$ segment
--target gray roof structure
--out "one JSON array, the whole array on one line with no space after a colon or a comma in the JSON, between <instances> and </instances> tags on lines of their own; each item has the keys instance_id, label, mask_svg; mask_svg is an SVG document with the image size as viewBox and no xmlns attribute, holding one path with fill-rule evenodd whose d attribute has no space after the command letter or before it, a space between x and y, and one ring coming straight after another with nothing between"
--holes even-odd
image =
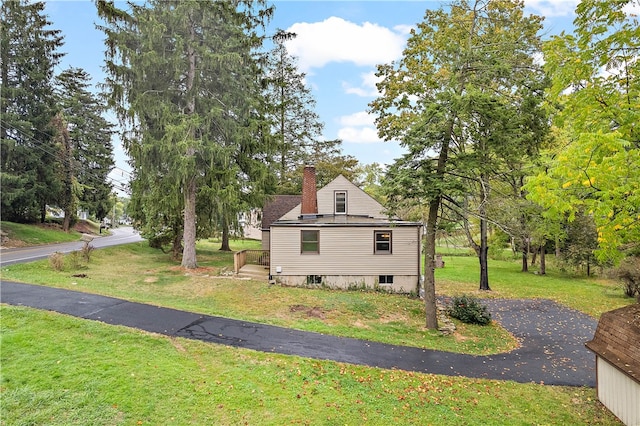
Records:
<instances>
[{"instance_id":1,"label":"gray roof structure","mask_svg":"<svg viewBox=\"0 0 640 426\"><path fill-rule=\"evenodd\" d=\"M272 223L276 221L296 206L302 202L302 195L276 195L268 202L267 202L263 208L262 215L262 230L268 230Z\"/></svg>"}]
</instances>

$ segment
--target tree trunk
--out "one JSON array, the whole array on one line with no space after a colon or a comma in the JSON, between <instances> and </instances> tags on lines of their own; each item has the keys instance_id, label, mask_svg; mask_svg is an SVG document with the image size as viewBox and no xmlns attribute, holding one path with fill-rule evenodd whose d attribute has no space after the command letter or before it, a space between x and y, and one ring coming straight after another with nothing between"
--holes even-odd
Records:
<instances>
[{"instance_id":1,"label":"tree trunk","mask_svg":"<svg viewBox=\"0 0 640 426\"><path fill-rule=\"evenodd\" d=\"M489 291L490 291L488 273L488 222L486 218L486 205L489 194L489 185L487 177L483 175L480 177L481 191L481 201L478 210L480 218L480 249L478 254L480 266L480 282L479 289Z\"/></svg>"},{"instance_id":2,"label":"tree trunk","mask_svg":"<svg viewBox=\"0 0 640 426\"><path fill-rule=\"evenodd\" d=\"M197 268L196 253L195 247L196 241L196 187L195 178L190 178L185 186L184 191L184 232L183 236L184 240L184 247L181 266L188 269L193 269Z\"/></svg>"},{"instance_id":3,"label":"tree trunk","mask_svg":"<svg viewBox=\"0 0 640 426\"><path fill-rule=\"evenodd\" d=\"M71 218L72 212L67 208L65 208L64 211L63 227L63 231L68 232L69 232L71 225Z\"/></svg>"},{"instance_id":4,"label":"tree trunk","mask_svg":"<svg viewBox=\"0 0 640 426\"><path fill-rule=\"evenodd\" d=\"M424 272L425 276L424 283L424 293L426 324L426 329L438 329L437 307L435 289L435 266L434 268L435 259L436 233L438 220L438 212L441 206L442 196L436 196L429 202L429 214L427 220L425 244ZM442 144L438 159L436 171L436 179L440 181L444 179L445 170L448 159L449 143L447 142ZM452 116L447 125L447 134L445 140L449 141L453 135L454 123L455 118Z\"/></svg>"},{"instance_id":5,"label":"tree trunk","mask_svg":"<svg viewBox=\"0 0 640 426\"><path fill-rule=\"evenodd\" d=\"M488 291L491 290L489 285L488 270L488 252L487 229L487 223L486 219L482 218L480 222L481 241L479 253L480 275L480 284L479 289Z\"/></svg>"},{"instance_id":6,"label":"tree trunk","mask_svg":"<svg viewBox=\"0 0 640 426\"><path fill-rule=\"evenodd\" d=\"M528 251L527 238L523 237L521 242L522 246L522 265L521 272L528 272Z\"/></svg>"},{"instance_id":7,"label":"tree trunk","mask_svg":"<svg viewBox=\"0 0 640 426\"><path fill-rule=\"evenodd\" d=\"M545 275L546 273L546 268L545 249L545 243L544 241L540 248L540 265L539 274L541 275Z\"/></svg>"},{"instance_id":8,"label":"tree trunk","mask_svg":"<svg viewBox=\"0 0 640 426\"><path fill-rule=\"evenodd\" d=\"M429 215L427 220L425 245L424 268L425 279L424 280L424 296L426 316L426 325L427 329L438 329L437 309L435 289L435 268L434 264L435 260L436 231L437 225L437 217L440 204L440 198L438 197L430 201L429 208Z\"/></svg>"},{"instance_id":9,"label":"tree trunk","mask_svg":"<svg viewBox=\"0 0 640 426\"><path fill-rule=\"evenodd\" d=\"M184 247L181 266L188 269L193 269L197 268L197 263L195 246L196 242L196 197L197 193L196 174L195 169L193 172L187 171L186 174L184 189L184 229L183 233L184 243ZM196 54L194 48L189 45L188 50L189 68L187 74L186 84L187 92L190 93L194 86L196 71ZM187 114L190 116L195 114L195 100L193 97L187 101ZM196 153L194 146L188 146L185 153L187 157L194 157ZM190 26L190 37L191 41L195 40L195 29ZM196 136L194 129L191 129L189 137L195 140Z\"/></svg>"},{"instance_id":10,"label":"tree trunk","mask_svg":"<svg viewBox=\"0 0 640 426\"><path fill-rule=\"evenodd\" d=\"M73 217L76 213L74 210L74 195L73 184L74 180L73 167L74 159L70 136L67 129L67 125L60 113L56 117L56 122L61 139L62 144L64 161L63 160L64 176L64 191L63 210L65 216L63 222L63 232L69 232Z\"/></svg>"},{"instance_id":11,"label":"tree trunk","mask_svg":"<svg viewBox=\"0 0 640 426\"><path fill-rule=\"evenodd\" d=\"M222 251L231 251L229 241L229 227L227 221L223 219L222 234L222 239L221 246L219 250Z\"/></svg>"}]
</instances>

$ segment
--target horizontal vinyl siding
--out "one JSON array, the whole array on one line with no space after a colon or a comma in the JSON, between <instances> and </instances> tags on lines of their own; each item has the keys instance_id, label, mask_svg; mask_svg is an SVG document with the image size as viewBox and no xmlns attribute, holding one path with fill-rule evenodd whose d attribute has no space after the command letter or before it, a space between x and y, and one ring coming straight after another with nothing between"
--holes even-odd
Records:
<instances>
[{"instance_id":1,"label":"horizontal vinyl siding","mask_svg":"<svg viewBox=\"0 0 640 426\"><path fill-rule=\"evenodd\" d=\"M323 215L333 215L335 212L335 202L334 195L336 191L343 191L347 192L347 215L356 215L369 216L377 218L384 218L388 217L383 213L383 206L361 189L344 177L340 175L327 185L317 191L318 214ZM285 220L294 220L298 219L301 213L301 205L298 205L282 216L280 219Z\"/></svg>"},{"instance_id":2,"label":"horizontal vinyl siding","mask_svg":"<svg viewBox=\"0 0 640 426\"><path fill-rule=\"evenodd\" d=\"M378 218L386 217L382 212L383 208L378 202L358 187L342 176L339 176L326 186L317 192L318 206L318 213L331 215L335 213L335 202L334 195L336 191L343 191L347 193L347 215L359 215L370 216Z\"/></svg>"},{"instance_id":3,"label":"horizontal vinyl siding","mask_svg":"<svg viewBox=\"0 0 640 426\"><path fill-rule=\"evenodd\" d=\"M597 357L597 388L599 400L615 415L626 425L633 426L640 426L640 384L636 382L601 357Z\"/></svg>"},{"instance_id":4,"label":"horizontal vinyl siding","mask_svg":"<svg viewBox=\"0 0 640 426\"><path fill-rule=\"evenodd\" d=\"M418 275L419 232L415 227L386 228L382 227L360 227L354 228L336 227L303 228L293 227L271 227L271 274L276 275L275 271L278 266L282 268L281 275ZM300 254L300 233L301 229L319 229L320 254ZM392 230L392 254L373 254L374 230Z\"/></svg>"}]
</instances>

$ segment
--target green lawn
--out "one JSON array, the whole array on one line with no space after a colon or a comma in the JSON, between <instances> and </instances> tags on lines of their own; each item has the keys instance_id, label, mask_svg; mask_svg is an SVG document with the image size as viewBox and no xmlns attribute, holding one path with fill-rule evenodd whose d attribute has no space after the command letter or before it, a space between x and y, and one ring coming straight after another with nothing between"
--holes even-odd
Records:
<instances>
[{"instance_id":1,"label":"green lawn","mask_svg":"<svg viewBox=\"0 0 640 426\"><path fill-rule=\"evenodd\" d=\"M418 299L406 296L373 292L294 288L270 285L263 281L239 279L225 275L232 270L233 259L232 253L218 251L219 243L204 241L198 245L199 270L185 271L166 254L148 247L146 243L131 244L94 251L90 262L78 270L72 269L69 261L65 270L55 271L44 261L6 267L1 272L3 279L64 288L121 298L133 301L201 313L270 324L297 329L403 345L475 354L489 354L507 351L515 347L517 343L513 337L495 323L487 327L468 325L457 322L458 329L456 335L444 337L438 332L425 329L424 303ZM259 242L233 241L232 249L257 247Z\"/></svg>"},{"instance_id":2,"label":"green lawn","mask_svg":"<svg viewBox=\"0 0 640 426\"><path fill-rule=\"evenodd\" d=\"M620 425L618 421L597 402L595 389L559 387L498 381L459 378L364 367L240 349L177 338L170 338L28 308L2 306L2 339L1 416L3 425L276 425L291 424L314 425L405 425L428 424L455 425Z\"/></svg>"},{"instance_id":3,"label":"green lawn","mask_svg":"<svg viewBox=\"0 0 640 426\"><path fill-rule=\"evenodd\" d=\"M467 294L488 298L545 298L550 299L598 318L604 312L634 303L634 299L625 296L620 283L599 277L589 277L561 272L549 266L546 275L538 275L534 272L522 273L520 261L489 260L489 276L491 291L479 291L479 275L478 258L469 256L448 256L444 255L445 268L436 269L436 291L441 294L454 295Z\"/></svg>"},{"instance_id":4,"label":"green lawn","mask_svg":"<svg viewBox=\"0 0 640 426\"><path fill-rule=\"evenodd\" d=\"M617 425L621 424L599 403L594 389L560 387L449 377L379 369L258 352L157 335L27 308L1 305L1 425L120 425L257 424L384 425L393 424L494 425L569 424ZM459 325L456 335L448 336L425 330L423 302L406 296L358 291L335 291L280 287L259 281L235 279L227 275L232 268L232 254L218 251L218 242L204 241L198 244L199 270L185 271L166 254L140 243L94 251L90 263L79 266L68 254L65 270L53 271L47 261L3 267L2 279L29 282L124 298L134 301L324 333L473 354L487 354L510 350L517 342L495 323L488 327ZM484 297L548 297L597 317L601 312L631 303L616 283L602 279L577 277L552 271L546 276L520 273L518 262L490 261L491 292L477 292L477 260L473 257L445 256L446 267L437 271L437 292L443 295L472 294ZM258 241L234 241L232 249L259 248Z\"/></svg>"}]
</instances>

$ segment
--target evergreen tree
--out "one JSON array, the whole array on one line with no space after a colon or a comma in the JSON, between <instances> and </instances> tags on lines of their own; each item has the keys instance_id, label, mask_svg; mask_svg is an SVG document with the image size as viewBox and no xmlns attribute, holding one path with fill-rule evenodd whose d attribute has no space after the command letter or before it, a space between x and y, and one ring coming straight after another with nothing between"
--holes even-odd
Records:
<instances>
[{"instance_id":1,"label":"evergreen tree","mask_svg":"<svg viewBox=\"0 0 640 426\"><path fill-rule=\"evenodd\" d=\"M64 114L68 127L68 135L71 145L71 158L74 176L77 183L77 197L78 207L88 211L99 219L104 218L111 209L111 201L112 186L108 177L114 165L111 139L113 132L113 125L102 116L104 109L96 95L90 91L90 77L83 69L71 68L57 76L57 86L58 104Z\"/></svg>"},{"instance_id":2,"label":"evergreen tree","mask_svg":"<svg viewBox=\"0 0 640 426\"><path fill-rule=\"evenodd\" d=\"M61 54L57 52L63 41L57 30L46 29L50 24L43 12L45 3L23 0L3 1L0 7L1 16L0 39L0 73L2 89L0 96L0 119L1 177L2 181L1 206L3 219L22 222L45 221L46 204L55 204L62 190L57 174L59 159L54 139L54 130L51 126L56 109L53 87L54 68L59 62Z\"/></svg>"},{"instance_id":3,"label":"evergreen tree","mask_svg":"<svg viewBox=\"0 0 640 426\"><path fill-rule=\"evenodd\" d=\"M321 134L323 125L314 109L316 103L309 88L305 85L305 74L299 71L297 67L297 59L288 53L286 47L286 41L295 38L295 34L279 30L272 38L274 46L267 56L267 75L266 96L269 100L268 115L272 122L272 130L277 149L276 159L280 190L292 192L291 179L295 179L291 172L297 173L304 164L311 160L309 155Z\"/></svg>"},{"instance_id":4,"label":"evergreen tree","mask_svg":"<svg viewBox=\"0 0 640 426\"><path fill-rule=\"evenodd\" d=\"M78 182L75 175L75 170L77 169L76 162L73 155L74 151L68 129L68 124L65 120L62 113L58 112L52 121L52 128L55 133L55 141L57 145L58 155L60 159L59 166L59 178L62 188L56 203L64 212L63 229L67 233L71 226L75 221L78 202L78 192L79 194Z\"/></svg>"},{"instance_id":5,"label":"evergreen tree","mask_svg":"<svg viewBox=\"0 0 640 426\"><path fill-rule=\"evenodd\" d=\"M107 83L111 100L128 132L122 136L134 168L134 180L132 184L132 214L145 232L168 233L175 255L182 249L182 267L196 268L195 239L208 229L208 224L222 222L211 217L199 221L198 205L213 203L224 208L236 209L239 205L233 200L243 198L236 193L229 195L234 189L258 197L264 190L264 183L269 182L266 162L269 158L262 113L264 106L261 96L255 54L262 41L256 30L270 18L272 10L262 1L205 1L193 2L152 0L142 4L130 4L131 11L118 10L112 2L98 1L98 10L108 24L103 28L107 36L107 67L110 77ZM216 213L214 209L206 209L207 214ZM230 215L227 209L224 218Z\"/></svg>"}]
</instances>

